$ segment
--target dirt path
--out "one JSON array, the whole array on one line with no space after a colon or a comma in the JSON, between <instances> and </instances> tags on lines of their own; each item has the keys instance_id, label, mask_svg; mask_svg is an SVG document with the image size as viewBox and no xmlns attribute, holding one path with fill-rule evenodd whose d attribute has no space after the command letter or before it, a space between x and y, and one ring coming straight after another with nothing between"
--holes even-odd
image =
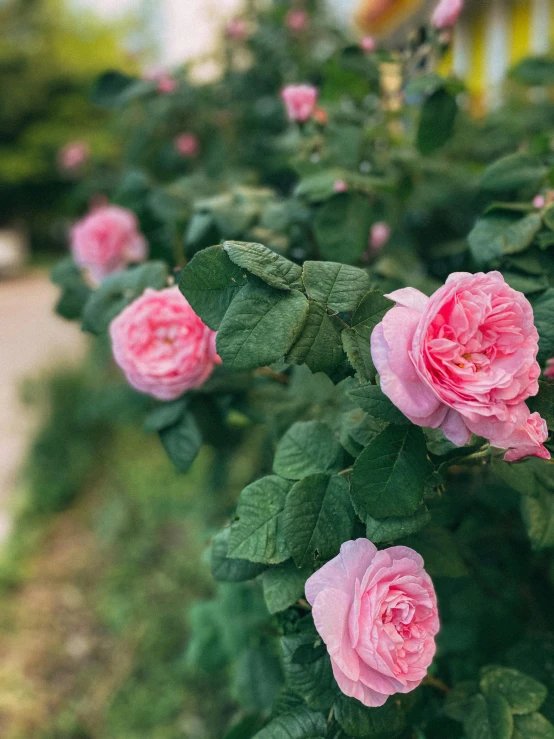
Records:
<instances>
[{"instance_id":1,"label":"dirt path","mask_svg":"<svg viewBox=\"0 0 554 739\"><path fill-rule=\"evenodd\" d=\"M0 283L0 406L1 410L0 417L0 543L5 539L10 527L10 506L17 483L17 474L25 457L26 450L36 422L35 414L20 400L20 385L25 378L37 378L47 370L65 363L78 361L84 354L86 340L76 325L62 320L52 312L59 292L50 282L46 272L36 270L21 278Z\"/></svg>"}]
</instances>

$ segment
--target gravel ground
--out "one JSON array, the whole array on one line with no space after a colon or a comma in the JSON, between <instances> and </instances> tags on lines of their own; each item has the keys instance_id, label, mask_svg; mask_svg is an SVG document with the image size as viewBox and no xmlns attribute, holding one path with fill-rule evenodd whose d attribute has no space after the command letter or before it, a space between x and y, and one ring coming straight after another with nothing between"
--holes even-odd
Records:
<instances>
[{"instance_id":1,"label":"gravel ground","mask_svg":"<svg viewBox=\"0 0 554 739\"><path fill-rule=\"evenodd\" d=\"M47 370L63 364L80 361L84 353L86 340L76 325L63 320L52 313L59 290L49 282L48 274L39 270L29 272L26 276L0 283L0 407L2 411L0 415L0 543L4 540L10 528L10 506L16 489L18 472L24 459L29 441L37 422L36 413L21 402L20 389L23 379L37 378Z\"/></svg>"}]
</instances>

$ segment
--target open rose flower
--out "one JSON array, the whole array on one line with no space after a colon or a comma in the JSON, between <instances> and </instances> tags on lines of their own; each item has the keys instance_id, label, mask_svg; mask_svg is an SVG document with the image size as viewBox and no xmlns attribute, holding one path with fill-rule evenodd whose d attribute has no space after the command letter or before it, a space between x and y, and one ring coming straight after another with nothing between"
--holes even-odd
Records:
<instances>
[{"instance_id":1,"label":"open rose flower","mask_svg":"<svg viewBox=\"0 0 554 739\"><path fill-rule=\"evenodd\" d=\"M289 121L306 122L312 115L315 109L318 96L318 89L309 85L289 85L282 90L281 96L285 104Z\"/></svg>"},{"instance_id":2,"label":"open rose flower","mask_svg":"<svg viewBox=\"0 0 554 739\"><path fill-rule=\"evenodd\" d=\"M379 551L367 538L343 543L339 555L327 563L306 581L306 596L313 609L314 623L329 652L334 676L342 692L369 707L382 706L390 695L409 692L417 687L424 678L435 653L435 636L439 629L437 602L432 581L424 569L423 558L411 548L398 546Z\"/></svg>"},{"instance_id":3,"label":"open rose flower","mask_svg":"<svg viewBox=\"0 0 554 739\"><path fill-rule=\"evenodd\" d=\"M196 314L178 288L176 286L158 291L148 288L143 295L126 307L109 325L114 358L125 374L128 381L135 389L149 394L161 400L169 401L180 397L185 391L201 386L211 374L215 365L221 362L215 347L216 333L207 327Z\"/></svg>"},{"instance_id":4,"label":"open rose flower","mask_svg":"<svg viewBox=\"0 0 554 739\"><path fill-rule=\"evenodd\" d=\"M436 7L432 16L432 22L434 27L439 30L455 25L463 8L463 0L441 0Z\"/></svg>"},{"instance_id":5,"label":"open rose flower","mask_svg":"<svg viewBox=\"0 0 554 739\"><path fill-rule=\"evenodd\" d=\"M147 243L139 231L138 222L133 212L125 208L112 205L99 206L74 225L71 231L71 249L76 265L87 270L94 281L99 282L108 275L125 268L129 263L143 261L147 255Z\"/></svg>"},{"instance_id":6,"label":"open rose flower","mask_svg":"<svg viewBox=\"0 0 554 739\"><path fill-rule=\"evenodd\" d=\"M488 439L493 446L513 450L505 458L510 461L531 455L550 458L543 444L547 437L546 425L530 413L524 400L537 394L540 368L537 362L538 336L530 303L523 294L509 287L499 272L477 274L455 273L429 298L414 288L400 289L386 296L397 303L374 329L371 339L372 357L380 376L381 389L412 422L421 426L442 429L448 439L459 446L466 444L473 433Z\"/></svg>"}]
</instances>

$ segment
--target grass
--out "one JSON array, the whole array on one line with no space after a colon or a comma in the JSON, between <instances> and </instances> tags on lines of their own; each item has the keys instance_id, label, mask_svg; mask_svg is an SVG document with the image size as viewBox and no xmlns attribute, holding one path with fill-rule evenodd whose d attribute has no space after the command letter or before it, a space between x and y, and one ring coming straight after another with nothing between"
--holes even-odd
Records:
<instances>
[{"instance_id":1,"label":"grass","mask_svg":"<svg viewBox=\"0 0 554 739\"><path fill-rule=\"evenodd\" d=\"M0 570L0 718L0 736L7 739L218 739L234 706L226 693L224 675L191 673L186 661L190 604L213 593L205 553L210 533L205 526L206 514L213 517L214 503L203 494L213 464L209 450L204 450L187 476L175 473L156 438L144 435L136 423L111 425L105 420L115 407L126 406L117 392L102 383L88 364L89 370L55 377L46 386L49 414L32 447L27 468L25 501ZM231 472L232 486L240 487L249 471L239 466ZM127 407L121 418L137 415Z\"/></svg>"}]
</instances>

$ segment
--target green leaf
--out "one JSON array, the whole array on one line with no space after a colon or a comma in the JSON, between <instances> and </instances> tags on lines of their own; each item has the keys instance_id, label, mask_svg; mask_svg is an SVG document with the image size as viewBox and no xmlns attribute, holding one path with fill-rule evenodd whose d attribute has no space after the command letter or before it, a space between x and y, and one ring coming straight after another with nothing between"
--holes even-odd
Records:
<instances>
[{"instance_id":1,"label":"green leaf","mask_svg":"<svg viewBox=\"0 0 554 739\"><path fill-rule=\"evenodd\" d=\"M330 428L326 424L316 421L296 422L286 433L279 443L276 452L273 467L274 472L282 477L293 480L298 480L308 475L320 472L335 472L341 470L343 459L343 450Z\"/></svg>"},{"instance_id":2,"label":"green leaf","mask_svg":"<svg viewBox=\"0 0 554 739\"><path fill-rule=\"evenodd\" d=\"M505 215L492 215L479 219L468 236L468 241L471 253L477 265L482 266L499 259L504 255L521 252L528 248L533 241L541 226L541 218L536 212L522 218L515 219L511 216Z\"/></svg>"},{"instance_id":3,"label":"green leaf","mask_svg":"<svg viewBox=\"0 0 554 739\"><path fill-rule=\"evenodd\" d=\"M444 145L451 138L458 109L455 97L444 88L439 88L428 97L422 107L417 137L417 147L421 154L428 155Z\"/></svg>"},{"instance_id":4,"label":"green leaf","mask_svg":"<svg viewBox=\"0 0 554 739\"><path fill-rule=\"evenodd\" d=\"M513 718L507 701L499 695L486 698L479 694L470 701L469 712L464 721L464 729L468 739L511 739L513 730Z\"/></svg>"},{"instance_id":5,"label":"green leaf","mask_svg":"<svg viewBox=\"0 0 554 739\"><path fill-rule=\"evenodd\" d=\"M410 423L408 419L404 416L381 390L379 386L369 383L365 383L350 390L348 393L365 412L372 417L377 418L386 422L398 425L405 425Z\"/></svg>"},{"instance_id":6,"label":"green leaf","mask_svg":"<svg viewBox=\"0 0 554 739\"><path fill-rule=\"evenodd\" d=\"M264 711L270 709L282 684L282 674L279 661L266 644L262 646L250 646L244 650L232 667L231 676L231 695L245 710Z\"/></svg>"},{"instance_id":7,"label":"green leaf","mask_svg":"<svg viewBox=\"0 0 554 739\"><path fill-rule=\"evenodd\" d=\"M324 736L326 732L326 720L323 714L314 711L304 706L298 706L293 710L276 717L263 729L255 735L255 739L317 739Z\"/></svg>"},{"instance_id":8,"label":"green leaf","mask_svg":"<svg viewBox=\"0 0 554 739\"><path fill-rule=\"evenodd\" d=\"M177 424L185 412L188 404L188 399L185 397L170 402L162 403L155 408L146 418L144 424L144 429L146 433L158 432L168 427Z\"/></svg>"},{"instance_id":9,"label":"green leaf","mask_svg":"<svg viewBox=\"0 0 554 739\"><path fill-rule=\"evenodd\" d=\"M342 543L352 538L355 518L348 492L348 483L341 477L322 474L312 474L293 485L286 500L283 526L285 538L296 564L300 567L314 565L314 560L325 561L338 554Z\"/></svg>"},{"instance_id":10,"label":"green leaf","mask_svg":"<svg viewBox=\"0 0 554 739\"><path fill-rule=\"evenodd\" d=\"M532 87L549 86L554 85L554 59L547 57L527 57L514 66L509 73L511 78L521 84Z\"/></svg>"},{"instance_id":11,"label":"green leaf","mask_svg":"<svg viewBox=\"0 0 554 739\"><path fill-rule=\"evenodd\" d=\"M335 703L335 717L339 724L349 736L361 739L394 739L400 735L406 727L406 714L397 700L388 700L381 708L368 708L355 699L341 695Z\"/></svg>"},{"instance_id":12,"label":"green leaf","mask_svg":"<svg viewBox=\"0 0 554 739\"><path fill-rule=\"evenodd\" d=\"M143 294L145 289L149 287L158 290L163 289L167 285L168 272L166 264L160 261L153 261L106 277L95 291L90 296L85 306L83 314L83 330L96 334L105 332L114 318L127 306Z\"/></svg>"},{"instance_id":13,"label":"green leaf","mask_svg":"<svg viewBox=\"0 0 554 739\"><path fill-rule=\"evenodd\" d=\"M535 325L539 334L539 351L537 360L541 366L544 366L549 358L554 357L554 322L552 318L554 314L554 288L550 288L541 295L532 301L532 305L534 314Z\"/></svg>"},{"instance_id":14,"label":"green leaf","mask_svg":"<svg viewBox=\"0 0 554 739\"><path fill-rule=\"evenodd\" d=\"M459 552L456 540L450 531L438 525L432 524L425 528L415 536L407 538L403 543L413 548L423 557L428 574L433 577L446 577L455 578L467 576L467 569Z\"/></svg>"},{"instance_id":15,"label":"green leaf","mask_svg":"<svg viewBox=\"0 0 554 739\"><path fill-rule=\"evenodd\" d=\"M538 190L548 171L539 158L526 154L516 153L502 158L496 161L485 170L480 183L481 189L491 192L498 193L511 192L526 188L534 191Z\"/></svg>"},{"instance_id":16,"label":"green leaf","mask_svg":"<svg viewBox=\"0 0 554 739\"><path fill-rule=\"evenodd\" d=\"M309 301L309 309L307 318L301 332L285 358L288 363L297 365L306 364L313 373L322 372L332 375L346 359L343 349L340 329L335 321L327 315L324 307L313 301Z\"/></svg>"},{"instance_id":17,"label":"green leaf","mask_svg":"<svg viewBox=\"0 0 554 739\"><path fill-rule=\"evenodd\" d=\"M479 686L476 681L465 681L457 683L447 695L443 710L446 716L458 722L463 722L469 714L472 699L478 692Z\"/></svg>"},{"instance_id":18,"label":"green leaf","mask_svg":"<svg viewBox=\"0 0 554 739\"><path fill-rule=\"evenodd\" d=\"M392 517L380 519L375 519L367 516L365 520L366 526L366 535L368 539L374 543L379 543L393 541L416 533L425 527L430 522L431 517L427 509L423 507L420 511L416 512L413 516L401 517Z\"/></svg>"},{"instance_id":19,"label":"green leaf","mask_svg":"<svg viewBox=\"0 0 554 739\"><path fill-rule=\"evenodd\" d=\"M338 694L338 687L334 678L329 656L325 646L322 653L318 652L321 641L316 632L310 631L283 637L280 639L286 684L293 691L303 698L310 708L328 712ZM301 648L307 649L311 648L314 653L314 658L300 663L295 660L295 656Z\"/></svg>"},{"instance_id":20,"label":"green leaf","mask_svg":"<svg viewBox=\"0 0 554 739\"><path fill-rule=\"evenodd\" d=\"M321 255L328 261L338 260L347 264L353 264L357 263L368 246L371 224L373 219L371 211L368 205L367 197L358 193L344 193L334 197L321 206L315 215L314 230L316 239Z\"/></svg>"},{"instance_id":21,"label":"green leaf","mask_svg":"<svg viewBox=\"0 0 554 739\"><path fill-rule=\"evenodd\" d=\"M285 292L250 284L242 289L229 308L221 324L217 337L217 350L224 363L235 370L254 369L277 361L284 357L301 331L306 320L308 312L308 302L303 294L295 290Z\"/></svg>"},{"instance_id":22,"label":"green leaf","mask_svg":"<svg viewBox=\"0 0 554 739\"><path fill-rule=\"evenodd\" d=\"M230 533L230 528L225 528L215 536L212 544L211 555L211 572L215 580L225 582L241 582L250 580L256 577L266 569L265 565L259 563L255 563L242 559L235 559L228 557L228 544Z\"/></svg>"},{"instance_id":23,"label":"green leaf","mask_svg":"<svg viewBox=\"0 0 554 739\"><path fill-rule=\"evenodd\" d=\"M163 429L159 433L160 439L164 448L170 459L178 470L186 473L190 468L202 446L202 435L193 414L188 411L177 424Z\"/></svg>"},{"instance_id":24,"label":"green leaf","mask_svg":"<svg viewBox=\"0 0 554 739\"><path fill-rule=\"evenodd\" d=\"M516 491L524 495L533 496L538 496L547 488L554 489L554 482L552 476L552 466L548 461L533 457L529 457L516 464L504 462L497 458L493 458L492 463L492 469L504 482Z\"/></svg>"},{"instance_id":25,"label":"green leaf","mask_svg":"<svg viewBox=\"0 0 554 739\"><path fill-rule=\"evenodd\" d=\"M316 203L325 200L327 200L335 195L335 183L339 180L344 180L348 173L346 169L336 168L312 174L302 178L296 187L294 193L295 197L305 198L311 202Z\"/></svg>"},{"instance_id":26,"label":"green leaf","mask_svg":"<svg viewBox=\"0 0 554 739\"><path fill-rule=\"evenodd\" d=\"M302 268L260 244L234 241L225 241L223 247L233 263L247 270L275 288L283 290L302 289Z\"/></svg>"},{"instance_id":27,"label":"green leaf","mask_svg":"<svg viewBox=\"0 0 554 739\"><path fill-rule=\"evenodd\" d=\"M365 521L366 517L377 518L386 518L390 516L409 516L417 511L422 501L425 481L429 471L425 441L422 430L417 426L408 426L390 426L384 429L362 452L355 463L352 477L351 494L354 507L358 515Z\"/></svg>"},{"instance_id":28,"label":"green leaf","mask_svg":"<svg viewBox=\"0 0 554 739\"><path fill-rule=\"evenodd\" d=\"M56 264L51 273L51 281L62 288L62 293L57 302L55 309L57 314L68 320L75 320L81 318L84 307L92 292L91 288L84 282L81 271L73 261L71 257L67 257Z\"/></svg>"},{"instance_id":29,"label":"green leaf","mask_svg":"<svg viewBox=\"0 0 554 739\"><path fill-rule=\"evenodd\" d=\"M500 666L486 666L481 671L480 687L485 696L491 696L497 694L501 695L508 701L512 713L520 715L533 713L539 710L547 695L547 688L540 682L514 669Z\"/></svg>"},{"instance_id":30,"label":"green leaf","mask_svg":"<svg viewBox=\"0 0 554 739\"><path fill-rule=\"evenodd\" d=\"M369 276L364 270L344 264L329 262L305 261L303 267L303 283L309 299L323 304L331 312L347 312L354 311L362 299L370 290Z\"/></svg>"},{"instance_id":31,"label":"green leaf","mask_svg":"<svg viewBox=\"0 0 554 739\"><path fill-rule=\"evenodd\" d=\"M92 101L97 105L106 108L114 108L119 106L123 100L123 94L135 81L135 79L118 71L111 70L106 72L98 78L94 86L91 96Z\"/></svg>"},{"instance_id":32,"label":"green leaf","mask_svg":"<svg viewBox=\"0 0 554 739\"><path fill-rule=\"evenodd\" d=\"M228 549L228 556L268 564L278 564L288 559L291 555L284 536L283 525L285 502L292 483L275 476L267 476L249 485L242 491L238 503L236 517L231 526Z\"/></svg>"},{"instance_id":33,"label":"green leaf","mask_svg":"<svg viewBox=\"0 0 554 739\"><path fill-rule=\"evenodd\" d=\"M532 546L533 550L538 551L554 547L554 494L541 489L538 497L524 496L521 500L521 509L523 521Z\"/></svg>"},{"instance_id":34,"label":"green leaf","mask_svg":"<svg viewBox=\"0 0 554 739\"><path fill-rule=\"evenodd\" d=\"M267 569L261 578L263 587L264 596L268 610L272 615L285 610L294 604L303 594L306 581L311 574L311 570L303 569L298 569L292 561Z\"/></svg>"},{"instance_id":35,"label":"green leaf","mask_svg":"<svg viewBox=\"0 0 554 739\"><path fill-rule=\"evenodd\" d=\"M534 713L526 716L516 716L514 720L515 728L513 739L554 739L554 727L545 717L538 713Z\"/></svg>"},{"instance_id":36,"label":"green leaf","mask_svg":"<svg viewBox=\"0 0 554 739\"><path fill-rule=\"evenodd\" d=\"M372 380L375 375L375 369L371 357L370 339L373 330L394 303L376 291L371 291L363 298L352 317L351 327L343 330L342 335L343 345L349 360L361 379L367 381Z\"/></svg>"},{"instance_id":37,"label":"green leaf","mask_svg":"<svg viewBox=\"0 0 554 739\"><path fill-rule=\"evenodd\" d=\"M221 246L212 246L197 253L182 271L179 287L193 309L210 328L217 330L227 310L238 293L248 282L247 275L240 268L233 264Z\"/></svg>"},{"instance_id":38,"label":"green leaf","mask_svg":"<svg viewBox=\"0 0 554 739\"><path fill-rule=\"evenodd\" d=\"M548 425L548 429L554 429L554 382L549 382L539 381L539 394L534 397L528 399L527 404L531 413L537 412L542 416Z\"/></svg>"}]
</instances>

